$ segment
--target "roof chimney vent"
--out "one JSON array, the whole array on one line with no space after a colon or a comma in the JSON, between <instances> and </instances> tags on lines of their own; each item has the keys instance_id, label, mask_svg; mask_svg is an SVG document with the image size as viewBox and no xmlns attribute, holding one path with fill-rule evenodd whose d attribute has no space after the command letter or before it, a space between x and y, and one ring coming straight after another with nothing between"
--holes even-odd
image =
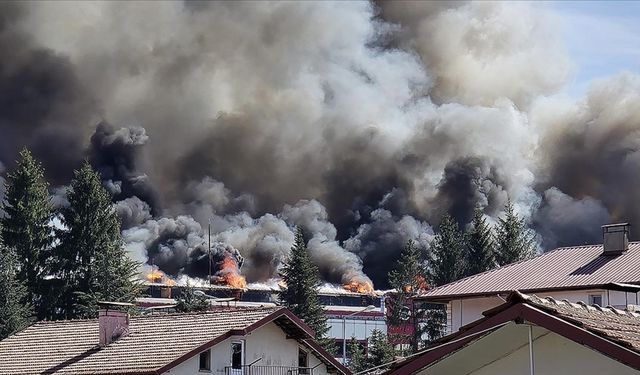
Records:
<instances>
[{"instance_id":1,"label":"roof chimney vent","mask_svg":"<svg viewBox=\"0 0 640 375\"><path fill-rule=\"evenodd\" d=\"M618 255L628 250L629 234L630 225L627 223L618 223L616 224L611 224L602 226L603 232L603 255Z\"/></svg>"},{"instance_id":2,"label":"roof chimney vent","mask_svg":"<svg viewBox=\"0 0 640 375\"><path fill-rule=\"evenodd\" d=\"M99 307L100 307L98 320L99 326L99 345L103 347L128 334L129 322L129 316L128 312L119 310L117 309L127 308L133 306L131 303L106 302L98 302Z\"/></svg>"}]
</instances>

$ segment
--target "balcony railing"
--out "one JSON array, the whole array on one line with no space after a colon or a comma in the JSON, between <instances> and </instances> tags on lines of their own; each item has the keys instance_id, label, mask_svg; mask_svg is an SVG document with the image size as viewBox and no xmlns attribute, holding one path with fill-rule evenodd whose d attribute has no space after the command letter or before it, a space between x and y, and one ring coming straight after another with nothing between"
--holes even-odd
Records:
<instances>
[{"instance_id":1,"label":"balcony railing","mask_svg":"<svg viewBox=\"0 0 640 375\"><path fill-rule=\"evenodd\" d=\"M225 367L225 375L313 375L313 368L303 367L270 366L243 365L239 368Z\"/></svg>"}]
</instances>

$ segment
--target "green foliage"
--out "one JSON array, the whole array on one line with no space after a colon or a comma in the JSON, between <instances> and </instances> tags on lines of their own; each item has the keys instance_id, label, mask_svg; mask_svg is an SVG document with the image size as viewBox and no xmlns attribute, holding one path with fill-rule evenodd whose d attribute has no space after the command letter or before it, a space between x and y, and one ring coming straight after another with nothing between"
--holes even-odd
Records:
<instances>
[{"instance_id":1,"label":"green foliage","mask_svg":"<svg viewBox=\"0 0 640 375\"><path fill-rule=\"evenodd\" d=\"M5 246L13 251L17 260L17 279L27 287L27 300L40 310L42 291L41 280L47 273L45 266L48 251L52 242L52 230L49 224L52 218L53 209L47 189L48 185L44 179L43 167L36 161L28 150L24 149L20 153L20 157L14 170L8 174L5 186L5 201L2 208L5 212L5 216L0 219L1 235Z\"/></svg>"},{"instance_id":2,"label":"green foliage","mask_svg":"<svg viewBox=\"0 0 640 375\"><path fill-rule=\"evenodd\" d=\"M494 244L491 229L485 219L481 210L477 208L474 213L471 227L467 234L467 256L465 276L473 275L495 268Z\"/></svg>"},{"instance_id":3,"label":"green foliage","mask_svg":"<svg viewBox=\"0 0 640 375\"><path fill-rule=\"evenodd\" d=\"M187 284L186 288L182 288L180 295L176 298L177 302L175 309L179 312L195 312L206 311L210 308L210 304L204 296L194 292L196 291L191 285Z\"/></svg>"},{"instance_id":4,"label":"green foliage","mask_svg":"<svg viewBox=\"0 0 640 375\"><path fill-rule=\"evenodd\" d=\"M59 233L60 243L55 264L55 270L61 282L58 296L60 303L59 317L70 318L82 318L95 316L97 312L97 301L102 300L117 302L133 302L139 291L139 285L134 281L136 273L137 264L128 258L123 247L120 231L120 223L108 193L102 186L99 176L86 161L81 168L76 171L67 194L70 205L62 210L62 223L66 229Z\"/></svg>"},{"instance_id":5,"label":"green foliage","mask_svg":"<svg viewBox=\"0 0 640 375\"><path fill-rule=\"evenodd\" d=\"M439 230L431 244L430 249L430 267L429 271L430 281L436 286L443 285L457 280L463 277L466 266L466 254L465 235L460 230L457 224L450 215L445 214L439 226Z\"/></svg>"},{"instance_id":6,"label":"green foliage","mask_svg":"<svg viewBox=\"0 0 640 375\"><path fill-rule=\"evenodd\" d=\"M423 308L424 313L423 318L426 323L421 329L421 337L424 337L424 346L428 345L432 342L438 339L444 335L446 331L446 320L447 316L446 313L446 309L428 308Z\"/></svg>"},{"instance_id":7,"label":"green foliage","mask_svg":"<svg viewBox=\"0 0 640 375\"><path fill-rule=\"evenodd\" d=\"M0 340L1 340L16 332L21 330L29 324L33 315L33 310L28 297L28 290L16 276L17 267L16 262L16 257L12 249L8 248L3 248L0 241Z\"/></svg>"},{"instance_id":8,"label":"green foliage","mask_svg":"<svg viewBox=\"0 0 640 375\"><path fill-rule=\"evenodd\" d=\"M354 373L366 370L368 366L367 367L367 362L362 348L356 339L352 337L347 347L347 351L349 360L347 364L349 369Z\"/></svg>"},{"instance_id":9,"label":"green foliage","mask_svg":"<svg viewBox=\"0 0 640 375\"><path fill-rule=\"evenodd\" d=\"M498 225L495 238L496 248L496 257L497 263L501 266L532 257L535 253L535 237L532 231L527 228L525 220L515 214L513 204L509 200L505 208L504 217L499 219Z\"/></svg>"},{"instance_id":10,"label":"green foliage","mask_svg":"<svg viewBox=\"0 0 640 375\"><path fill-rule=\"evenodd\" d=\"M367 363L367 368L371 368L385 364L386 364L394 360L396 354L394 348L389 342L386 335L379 330L376 329L371 332L371 336L369 339L369 345Z\"/></svg>"},{"instance_id":11,"label":"green foliage","mask_svg":"<svg viewBox=\"0 0 640 375\"><path fill-rule=\"evenodd\" d=\"M398 326L408 323L413 323L414 327L417 328L417 322L421 320L424 311L417 309L409 309L409 315L408 319L404 316L407 311L406 304L425 287L426 278L423 259L418 249L410 239L407 243L396 266L389 274L389 280L391 287L396 290L390 307L391 314L388 320L389 324ZM413 337L408 337L415 352L417 348L421 333L419 329L414 329L414 333Z\"/></svg>"},{"instance_id":12,"label":"green foliage","mask_svg":"<svg viewBox=\"0 0 640 375\"><path fill-rule=\"evenodd\" d=\"M326 336L329 329L323 308L319 301L317 288L320 284L318 268L311 261L304 239L302 230L298 228L288 259L280 271L280 275L284 284L279 293L279 298L282 304L299 317L315 331L316 335L316 340L326 349L331 352L335 351L335 346L332 340Z\"/></svg>"}]
</instances>

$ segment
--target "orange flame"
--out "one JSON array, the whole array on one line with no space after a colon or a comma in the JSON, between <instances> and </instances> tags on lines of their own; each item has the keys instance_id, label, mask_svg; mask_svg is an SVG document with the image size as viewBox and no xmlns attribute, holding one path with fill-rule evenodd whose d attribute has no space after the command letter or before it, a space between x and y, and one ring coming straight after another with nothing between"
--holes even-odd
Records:
<instances>
[{"instance_id":1,"label":"orange flame","mask_svg":"<svg viewBox=\"0 0 640 375\"><path fill-rule=\"evenodd\" d=\"M173 286L176 285L176 281L172 279L163 272L157 269L153 269L152 271L145 275L145 277L149 282L156 283L160 283L165 284L169 286Z\"/></svg>"},{"instance_id":2,"label":"orange flame","mask_svg":"<svg viewBox=\"0 0 640 375\"><path fill-rule=\"evenodd\" d=\"M429 285L425 277L420 275L418 275L415 280L417 288L417 292L421 292L425 291L429 289ZM406 285L403 290L407 293L411 293L414 286L410 285Z\"/></svg>"},{"instance_id":3,"label":"orange flame","mask_svg":"<svg viewBox=\"0 0 640 375\"><path fill-rule=\"evenodd\" d=\"M239 273L239 269L237 263L233 258L229 257L225 257L220 264L220 269L215 277L215 281L217 284L221 284L229 286L233 288L240 289L246 289L247 285L246 279Z\"/></svg>"},{"instance_id":4,"label":"orange flame","mask_svg":"<svg viewBox=\"0 0 640 375\"><path fill-rule=\"evenodd\" d=\"M373 286L371 282L367 281L353 280L343 285L343 288L347 290L355 293L366 294L373 294L374 290Z\"/></svg>"}]
</instances>

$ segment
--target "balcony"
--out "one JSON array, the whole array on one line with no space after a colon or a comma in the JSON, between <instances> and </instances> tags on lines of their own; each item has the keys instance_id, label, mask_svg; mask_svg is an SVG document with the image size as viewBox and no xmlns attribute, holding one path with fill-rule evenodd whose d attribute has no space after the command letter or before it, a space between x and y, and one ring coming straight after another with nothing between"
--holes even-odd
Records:
<instances>
[{"instance_id":1,"label":"balcony","mask_svg":"<svg viewBox=\"0 0 640 375\"><path fill-rule=\"evenodd\" d=\"M266 366L244 365L239 368L225 367L225 375L313 375L313 368L303 367L270 366Z\"/></svg>"}]
</instances>

